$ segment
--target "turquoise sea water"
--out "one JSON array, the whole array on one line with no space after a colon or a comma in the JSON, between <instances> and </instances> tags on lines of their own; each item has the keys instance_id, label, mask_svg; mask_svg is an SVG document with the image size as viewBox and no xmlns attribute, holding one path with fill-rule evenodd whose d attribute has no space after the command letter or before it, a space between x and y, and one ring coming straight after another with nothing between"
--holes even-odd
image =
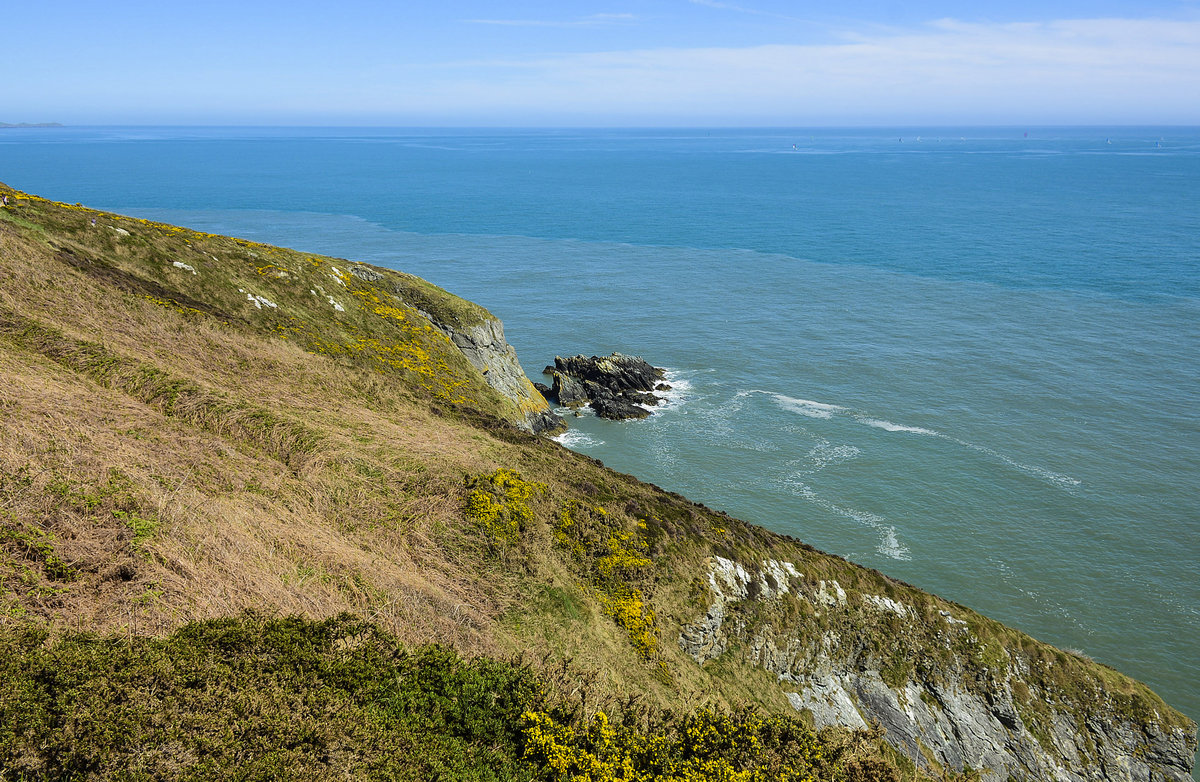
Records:
<instances>
[{"instance_id":1,"label":"turquoise sea water","mask_svg":"<svg viewBox=\"0 0 1200 782\"><path fill-rule=\"evenodd\" d=\"M563 442L614 467L966 604L1059 646L1077 649L1147 682L1190 717L1200 712L1200 128L1054 128L705 131L469 131L344 129L67 128L0 132L0 180L39 195L404 269L487 306L500 317L532 378L557 354L631 352L672 370L674 400L646 421L621 423L578 417Z\"/></svg>"}]
</instances>

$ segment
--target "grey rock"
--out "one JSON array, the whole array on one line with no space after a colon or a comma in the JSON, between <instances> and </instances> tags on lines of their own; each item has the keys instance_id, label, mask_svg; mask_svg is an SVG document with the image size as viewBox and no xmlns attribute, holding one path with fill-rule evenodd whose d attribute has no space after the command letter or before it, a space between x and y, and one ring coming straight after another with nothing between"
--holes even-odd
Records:
<instances>
[{"instance_id":1,"label":"grey rock","mask_svg":"<svg viewBox=\"0 0 1200 782\"><path fill-rule=\"evenodd\" d=\"M551 392L560 405L573 408L581 407L587 403L589 399L581 381L556 371L553 374L553 384Z\"/></svg>"},{"instance_id":2,"label":"grey rock","mask_svg":"<svg viewBox=\"0 0 1200 782\"><path fill-rule=\"evenodd\" d=\"M549 405L525 374L519 363L515 349L505 341L502 322L494 318L466 327L460 327L440 322L427 312L420 311L436 329L445 334L475 368L482 374L488 385L517 404L522 412L522 418L514 423L523 430L535 433L565 429L565 422L549 410Z\"/></svg>"},{"instance_id":3,"label":"grey rock","mask_svg":"<svg viewBox=\"0 0 1200 782\"><path fill-rule=\"evenodd\" d=\"M679 646L700 664L723 654L736 640L742 644L748 660L774 674L793 708L810 712L817 726L840 725L857 729L875 723L885 728L885 739L921 767L934 771L931 761L954 772L967 766L979 770L985 782L1052 780L1062 782L1190 782L1196 746L1196 730L1164 729L1156 719L1137 719L1093 701L1070 706L1044 692L1025 676L1031 664L1009 649L1010 666L1000 678L960 656L949 667L924 677L913 676L894 689L884 681L867 645L854 641L854 628L865 619L862 611L888 612L911 622L923 621L907 606L879 595L848 595L835 581L804 584L789 563L764 562L758 569L717 557L709 561L712 601L703 617L683 627ZM750 636L739 617L740 604L772 600L791 590L841 628L814 639L766 625ZM1050 713L1037 738L1023 722L1012 692L1017 681ZM969 633L965 622L942 617L952 633Z\"/></svg>"},{"instance_id":4,"label":"grey rock","mask_svg":"<svg viewBox=\"0 0 1200 782\"><path fill-rule=\"evenodd\" d=\"M722 631L725 603L724 599L718 599L709 608L705 616L700 621L686 627L682 630L679 643L684 652L690 655L699 663L719 656L728 648L728 638Z\"/></svg>"},{"instance_id":5,"label":"grey rock","mask_svg":"<svg viewBox=\"0 0 1200 782\"><path fill-rule=\"evenodd\" d=\"M349 272L353 275L365 281L372 282L376 282L383 279L383 275L365 266L357 265L349 265Z\"/></svg>"},{"instance_id":6,"label":"grey rock","mask_svg":"<svg viewBox=\"0 0 1200 782\"><path fill-rule=\"evenodd\" d=\"M553 392L561 405L575 408L587 404L602 417L616 420L645 417L649 414L645 407L659 404L660 398L652 393L665 371L655 367L640 358L614 353L606 357L576 355L568 357L556 356L554 366L547 366L543 372L554 379Z\"/></svg>"},{"instance_id":7,"label":"grey rock","mask_svg":"<svg viewBox=\"0 0 1200 782\"><path fill-rule=\"evenodd\" d=\"M793 707L800 711L807 709L812 713L816 727L843 726L855 729L865 729L869 727L859 711L851 694L830 671L816 672L808 681L806 687L800 692L786 693Z\"/></svg>"}]
</instances>

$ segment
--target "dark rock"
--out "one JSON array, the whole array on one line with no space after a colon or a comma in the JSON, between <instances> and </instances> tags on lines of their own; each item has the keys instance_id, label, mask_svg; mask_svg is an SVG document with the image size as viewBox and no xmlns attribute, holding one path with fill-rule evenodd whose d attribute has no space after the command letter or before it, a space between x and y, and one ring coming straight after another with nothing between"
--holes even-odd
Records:
<instances>
[{"instance_id":1,"label":"dark rock","mask_svg":"<svg viewBox=\"0 0 1200 782\"><path fill-rule=\"evenodd\" d=\"M660 399L651 392L657 388L661 391L665 385L658 382L665 375L664 370L654 367L641 358L615 353L606 357L576 355L568 357L556 356L554 367L547 367L543 372L555 378L552 390L561 405L573 407L589 404L602 417L611 419L644 418L650 413L642 406L657 405Z\"/></svg>"},{"instance_id":2,"label":"dark rock","mask_svg":"<svg viewBox=\"0 0 1200 782\"><path fill-rule=\"evenodd\" d=\"M606 357L593 356L589 358L582 355L555 358L555 370L583 380L590 380L618 392L634 390L641 391L650 391L664 375L664 370L654 367L639 357L626 356L618 352Z\"/></svg>"},{"instance_id":3,"label":"dark rock","mask_svg":"<svg viewBox=\"0 0 1200 782\"><path fill-rule=\"evenodd\" d=\"M565 422L561 417L548 410L543 411L536 411L528 413L526 419L534 434L555 434L565 431L567 427Z\"/></svg>"},{"instance_id":4,"label":"dark rock","mask_svg":"<svg viewBox=\"0 0 1200 782\"><path fill-rule=\"evenodd\" d=\"M615 398L596 399L592 400L589 405L600 417L612 420L637 419L648 417L650 412L640 405L622 398Z\"/></svg>"},{"instance_id":5,"label":"dark rock","mask_svg":"<svg viewBox=\"0 0 1200 782\"><path fill-rule=\"evenodd\" d=\"M553 385L551 391L553 397L557 399L559 404L568 407L578 407L587 403L589 398L585 392L583 384L579 380L559 372L553 372Z\"/></svg>"},{"instance_id":6,"label":"dark rock","mask_svg":"<svg viewBox=\"0 0 1200 782\"><path fill-rule=\"evenodd\" d=\"M585 395L590 399L613 399L617 397L617 392L605 385L591 380L584 380L582 384L584 389Z\"/></svg>"},{"instance_id":7,"label":"dark rock","mask_svg":"<svg viewBox=\"0 0 1200 782\"><path fill-rule=\"evenodd\" d=\"M668 391L672 390L672 386L668 384L664 383L660 383L655 386L655 390L662 392Z\"/></svg>"},{"instance_id":8,"label":"dark rock","mask_svg":"<svg viewBox=\"0 0 1200 782\"><path fill-rule=\"evenodd\" d=\"M625 398L642 405L656 406L660 403L660 398L649 392L631 391L625 394Z\"/></svg>"},{"instance_id":9,"label":"dark rock","mask_svg":"<svg viewBox=\"0 0 1200 782\"><path fill-rule=\"evenodd\" d=\"M543 396L552 401L553 401L553 393L551 388L544 383L533 381L534 386Z\"/></svg>"}]
</instances>

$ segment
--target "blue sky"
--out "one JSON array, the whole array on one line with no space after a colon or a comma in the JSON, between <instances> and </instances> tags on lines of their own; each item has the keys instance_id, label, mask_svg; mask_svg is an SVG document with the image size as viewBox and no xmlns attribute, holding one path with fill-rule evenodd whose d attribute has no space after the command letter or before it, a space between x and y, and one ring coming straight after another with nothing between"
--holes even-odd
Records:
<instances>
[{"instance_id":1,"label":"blue sky","mask_svg":"<svg viewBox=\"0 0 1200 782\"><path fill-rule=\"evenodd\" d=\"M0 121L57 121L72 124L305 124L566 126L669 125L1200 124L1200 0L1060 0L963 3L943 0L842 0L838 3L771 0L616 0L601 2L387 2L376 0L181 3L120 0L101 2L7 3L0 24Z\"/></svg>"}]
</instances>

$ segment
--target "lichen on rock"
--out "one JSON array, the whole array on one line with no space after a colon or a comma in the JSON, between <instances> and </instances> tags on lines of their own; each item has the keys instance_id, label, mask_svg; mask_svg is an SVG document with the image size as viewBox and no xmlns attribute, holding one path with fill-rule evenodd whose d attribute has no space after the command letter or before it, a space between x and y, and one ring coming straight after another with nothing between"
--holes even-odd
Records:
<instances>
[{"instance_id":1,"label":"lichen on rock","mask_svg":"<svg viewBox=\"0 0 1200 782\"><path fill-rule=\"evenodd\" d=\"M1106 689L1106 674L1090 661L1075 659L1024 636L1009 646L997 639L980 637L984 623L958 617L930 595L926 606L912 605L901 599L845 587L835 579L805 579L788 563L763 562L757 569L718 556L709 560L708 582L711 600L703 616L683 626L678 645L700 664L740 648L743 659L774 674L792 707L809 715L815 726L884 727L886 740L921 768L977 769L985 782L1012 780L1189 782L1196 745L1195 725L1173 725L1145 714L1138 691L1128 695ZM788 622L782 613L763 621L763 610L787 595L805 602L808 620ZM1073 670L1052 673L1055 658Z\"/></svg>"}]
</instances>

